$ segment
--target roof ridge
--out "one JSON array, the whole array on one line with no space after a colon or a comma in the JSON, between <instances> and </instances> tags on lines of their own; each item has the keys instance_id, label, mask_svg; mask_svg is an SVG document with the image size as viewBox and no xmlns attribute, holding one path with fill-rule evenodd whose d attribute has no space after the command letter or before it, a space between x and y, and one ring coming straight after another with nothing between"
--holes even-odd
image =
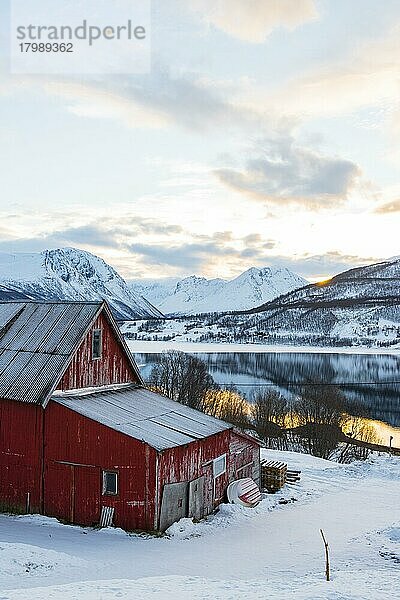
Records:
<instances>
[{"instance_id":1,"label":"roof ridge","mask_svg":"<svg viewBox=\"0 0 400 600\"><path fill-rule=\"evenodd\" d=\"M0 305L5 304L30 304L49 305L60 304L89 305L101 305L106 299L92 300L48 300L24 299L22 300L0 300Z\"/></svg>"}]
</instances>

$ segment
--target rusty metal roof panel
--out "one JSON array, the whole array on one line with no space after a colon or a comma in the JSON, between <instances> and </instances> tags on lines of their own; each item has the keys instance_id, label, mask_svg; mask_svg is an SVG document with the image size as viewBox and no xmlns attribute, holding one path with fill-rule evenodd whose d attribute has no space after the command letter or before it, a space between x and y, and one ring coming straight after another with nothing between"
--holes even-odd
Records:
<instances>
[{"instance_id":1,"label":"rusty metal roof panel","mask_svg":"<svg viewBox=\"0 0 400 600\"><path fill-rule=\"evenodd\" d=\"M233 426L220 420L180 404L166 397L143 388L132 386L93 393L82 392L73 394L63 393L53 395L51 399L84 416L122 433L143 441L158 450L162 450L187 444L233 428Z\"/></svg>"},{"instance_id":2,"label":"rusty metal roof panel","mask_svg":"<svg viewBox=\"0 0 400 600\"><path fill-rule=\"evenodd\" d=\"M67 365L73 353L100 309L102 302L5 302L0 304L0 397L26 402L45 403L49 394Z\"/></svg>"}]
</instances>

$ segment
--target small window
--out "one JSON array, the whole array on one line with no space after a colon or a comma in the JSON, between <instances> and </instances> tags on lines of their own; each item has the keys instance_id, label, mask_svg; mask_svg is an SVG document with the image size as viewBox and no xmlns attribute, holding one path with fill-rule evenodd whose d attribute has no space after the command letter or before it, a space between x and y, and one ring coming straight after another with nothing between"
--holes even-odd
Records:
<instances>
[{"instance_id":1,"label":"small window","mask_svg":"<svg viewBox=\"0 0 400 600\"><path fill-rule=\"evenodd\" d=\"M111 471L103 471L103 495L118 495L118 473Z\"/></svg>"},{"instance_id":2,"label":"small window","mask_svg":"<svg viewBox=\"0 0 400 600\"><path fill-rule=\"evenodd\" d=\"M102 352L102 330L100 329L94 329L92 333L92 359L97 359L101 358Z\"/></svg>"},{"instance_id":3,"label":"small window","mask_svg":"<svg viewBox=\"0 0 400 600\"><path fill-rule=\"evenodd\" d=\"M213 460L213 472L214 478L216 478L226 472L226 454L225 454Z\"/></svg>"}]
</instances>

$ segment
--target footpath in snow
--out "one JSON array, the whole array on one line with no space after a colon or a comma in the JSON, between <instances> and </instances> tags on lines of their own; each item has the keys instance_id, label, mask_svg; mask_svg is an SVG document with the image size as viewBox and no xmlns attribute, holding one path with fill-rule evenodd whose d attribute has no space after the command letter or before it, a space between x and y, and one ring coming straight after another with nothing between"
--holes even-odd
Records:
<instances>
[{"instance_id":1,"label":"footpath in snow","mask_svg":"<svg viewBox=\"0 0 400 600\"><path fill-rule=\"evenodd\" d=\"M371 458L363 463L340 465L302 454L265 451L268 457L284 460L293 468L302 469L301 484L267 496L255 510L224 504L218 513L198 524L186 519L171 527L167 536L161 538L127 534L119 530L94 530L62 525L55 520L36 516L0 516L0 600L48 600L169 599L250 599L393 600L400 597L400 459L388 456ZM324 551L319 531L324 529L331 548L332 582L324 581Z\"/></svg>"}]
</instances>

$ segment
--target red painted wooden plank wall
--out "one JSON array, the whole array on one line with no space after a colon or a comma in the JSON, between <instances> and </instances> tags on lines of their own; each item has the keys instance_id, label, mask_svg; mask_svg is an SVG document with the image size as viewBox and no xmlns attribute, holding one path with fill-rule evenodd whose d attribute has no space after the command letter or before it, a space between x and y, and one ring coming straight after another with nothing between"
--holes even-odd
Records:
<instances>
[{"instance_id":1,"label":"red painted wooden plank wall","mask_svg":"<svg viewBox=\"0 0 400 600\"><path fill-rule=\"evenodd\" d=\"M45 420L46 447L45 452L45 513L84 525L91 525L99 522L101 505L115 507L114 524L125 529L154 529L154 523L156 476L156 452L146 444L100 424L52 401L47 406ZM102 495L102 470L117 471L119 481L119 492L117 496Z\"/></svg>"},{"instance_id":2,"label":"red painted wooden plank wall","mask_svg":"<svg viewBox=\"0 0 400 600\"><path fill-rule=\"evenodd\" d=\"M36 405L1 399L0 404L0 507L4 510L9 510L15 512L26 512L28 497L31 510L40 512L41 468L42 436L42 425L43 409Z\"/></svg>"},{"instance_id":3,"label":"red painted wooden plank wall","mask_svg":"<svg viewBox=\"0 0 400 600\"><path fill-rule=\"evenodd\" d=\"M108 322L106 317L102 312L96 320L80 346L62 379L58 389L65 390L106 385L117 383L138 382L137 376L125 355L118 339ZM98 359L92 359L92 333L94 329L102 329L102 356Z\"/></svg>"}]
</instances>

